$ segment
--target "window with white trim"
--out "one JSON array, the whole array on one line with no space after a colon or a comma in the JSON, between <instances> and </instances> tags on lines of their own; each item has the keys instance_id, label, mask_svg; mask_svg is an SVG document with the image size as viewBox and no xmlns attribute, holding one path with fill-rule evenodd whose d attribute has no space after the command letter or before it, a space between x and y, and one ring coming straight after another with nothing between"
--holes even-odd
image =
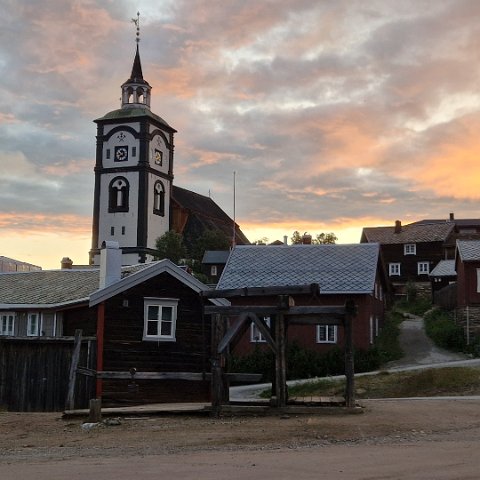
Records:
<instances>
[{"instance_id":1,"label":"window with white trim","mask_svg":"<svg viewBox=\"0 0 480 480\"><path fill-rule=\"evenodd\" d=\"M429 274L429 262L418 262L417 265L417 271L418 275L427 274Z\"/></svg>"},{"instance_id":2,"label":"window with white trim","mask_svg":"<svg viewBox=\"0 0 480 480\"><path fill-rule=\"evenodd\" d=\"M328 325L320 324L316 326L316 343L337 343L337 325Z\"/></svg>"},{"instance_id":3,"label":"window with white trim","mask_svg":"<svg viewBox=\"0 0 480 480\"><path fill-rule=\"evenodd\" d=\"M253 321L251 324L251 336L250 341L253 343L264 343L267 341L266 340L257 326ZM263 317L264 322L270 329L270 317Z\"/></svg>"},{"instance_id":4,"label":"window with white trim","mask_svg":"<svg viewBox=\"0 0 480 480\"><path fill-rule=\"evenodd\" d=\"M143 340L150 341L175 341L177 311L178 299L150 298L144 300L144 329Z\"/></svg>"},{"instance_id":5,"label":"window with white trim","mask_svg":"<svg viewBox=\"0 0 480 480\"><path fill-rule=\"evenodd\" d=\"M404 255L416 255L416 244L404 244Z\"/></svg>"},{"instance_id":6,"label":"window with white trim","mask_svg":"<svg viewBox=\"0 0 480 480\"><path fill-rule=\"evenodd\" d=\"M27 325L27 336L40 336L41 327L41 323L40 314L38 313L30 313L28 314Z\"/></svg>"},{"instance_id":7,"label":"window with white trim","mask_svg":"<svg viewBox=\"0 0 480 480\"><path fill-rule=\"evenodd\" d=\"M0 315L0 335L3 336L14 336L15 314L13 313L3 313L1 314Z\"/></svg>"},{"instance_id":8,"label":"window with white trim","mask_svg":"<svg viewBox=\"0 0 480 480\"><path fill-rule=\"evenodd\" d=\"M400 276L401 268L401 264L399 263L389 263L389 275L392 276Z\"/></svg>"},{"instance_id":9,"label":"window with white trim","mask_svg":"<svg viewBox=\"0 0 480 480\"><path fill-rule=\"evenodd\" d=\"M476 292L479 293L480 293L480 268L478 268L476 269L477 275L477 285Z\"/></svg>"},{"instance_id":10,"label":"window with white trim","mask_svg":"<svg viewBox=\"0 0 480 480\"><path fill-rule=\"evenodd\" d=\"M370 340L370 344L373 344L374 338L374 330L373 315L370 315L369 322Z\"/></svg>"},{"instance_id":11,"label":"window with white trim","mask_svg":"<svg viewBox=\"0 0 480 480\"><path fill-rule=\"evenodd\" d=\"M216 265L212 265L210 269L210 275L213 276L217 276L217 267Z\"/></svg>"}]
</instances>

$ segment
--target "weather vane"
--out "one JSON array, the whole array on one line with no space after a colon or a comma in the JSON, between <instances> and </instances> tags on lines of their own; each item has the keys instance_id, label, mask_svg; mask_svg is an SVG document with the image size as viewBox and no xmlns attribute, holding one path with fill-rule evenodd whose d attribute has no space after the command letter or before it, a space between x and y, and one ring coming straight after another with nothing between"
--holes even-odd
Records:
<instances>
[{"instance_id":1,"label":"weather vane","mask_svg":"<svg viewBox=\"0 0 480 480\"><path fill-rule=\"evenodd\" d=\"M140 39L140 14L141 13L137 12L137 18L132 18L132 22L136 25L136 40L137 44L139 43Z\"/></svg>"}]
</instances>

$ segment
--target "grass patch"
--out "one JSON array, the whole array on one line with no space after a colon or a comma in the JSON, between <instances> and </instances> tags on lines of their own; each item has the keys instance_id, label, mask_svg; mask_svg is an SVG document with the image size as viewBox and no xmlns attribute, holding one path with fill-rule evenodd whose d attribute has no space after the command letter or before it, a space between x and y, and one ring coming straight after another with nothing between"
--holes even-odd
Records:
<instances>
[{"instance_id":1,"label":"grass patch","mask_svg":"<svg viewBox=\"0 0 480 480\"><path fill-rule=\"evenodd\" d=\"M387 373L389 372L382 372L376 375L361 376L355 379L356 398L401 398L408 397L480 395L480 368L468 367L448 367L418 371ZM290 396L325 396L344 395L345 381L341 379L335 380L323 379L318 381L313 381L306 384L293 386L288 389Z\"/></svg>"}]
</instances>

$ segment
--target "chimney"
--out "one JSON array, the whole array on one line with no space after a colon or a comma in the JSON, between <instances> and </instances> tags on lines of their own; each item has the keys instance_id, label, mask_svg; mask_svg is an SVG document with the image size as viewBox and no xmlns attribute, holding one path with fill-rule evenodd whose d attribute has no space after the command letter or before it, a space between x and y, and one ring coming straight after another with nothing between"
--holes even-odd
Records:
<instances>
[{"instance_id":1,"label":"chimney","mask_svg":"<svg viewBox=\"0 0 480 480\"><path fill-rule=\"evenodd\" d=\"M402 227L401 222L400 220L396 220L395 223L394 233L398 234L401 233Z\"/></svg>"},{"instance_id":2,"label":"chimney","mask_svg":"<svg viewBox=\"0 0 480 480\"><path fill-rule=\"evenodd\" d=\"M454 221L454 214L453 212L449 214L449 219L450 221Z\"/></svg>"},{"instance_id":3,"label":"chimney","mask_svg":"<svg viewBox=\"0 0 480 480\"><path fill-rule=\"evenodd\" d=\"M118 242L110 241L103 241L100 254L100 288L104 288L120 280L121 278L122 252L119 246Z\"/></svg>"},{"instance_id":4,"label":"chimney","mask_svg":"<svg viewBox=\"0 0 480 480\"><path fill-rule=\"evenodd\" d=\"M283 240L283 242L285 246L288 245L288 236L286 235L284 235Z\"/></svg>"},{"instance_id":5,"label":"chimney","mask_svg":"<svg viewBox=\"0 0 480 480\"><path fill-rule=\"evenodd\" d=\"M312 243L312 236L310 234L304 233L303 237L302 238L302 244L307 245L311 245Z\"/></svg>"},{"instance_id":6,"label":"chimney","mask_svg":"<svg viewBox=\"0 0 480 480\"><path fill-rule=\"evenodd\" d=\"M61 261L61 269L72 269L73 263L73 261L68 257L63 257Z\"/></svg>"}]
</instances>

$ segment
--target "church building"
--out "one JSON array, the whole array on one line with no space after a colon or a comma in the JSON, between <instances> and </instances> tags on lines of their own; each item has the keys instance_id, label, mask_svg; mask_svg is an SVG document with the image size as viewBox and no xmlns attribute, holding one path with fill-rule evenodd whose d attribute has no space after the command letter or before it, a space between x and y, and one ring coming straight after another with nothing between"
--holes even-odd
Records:
<instances>
[{"instance_id":1,"label":"church building","mask_svg":"<svg viewBox=\"0 0 480 480\"><path fill-rule=\"evenodd\" d=\"M220 230L235 244L249 244L248 240L235 223L211 198L177 187L173 187L174 145L175 129L150 109L152 87L143 77L138 44L139 35L137 22L137 46L130 78L122 85L121 108L112 111L94 121L97 125L97 137L92 237L92 247L90 253L90 264L98 265L102 243L106 241L117 241L122 251L122 265L151 262L155 257L155 241L168 231L173 230L183 235L186 245L190 244L206 229Z\"/></svg>"}]
</instances>

